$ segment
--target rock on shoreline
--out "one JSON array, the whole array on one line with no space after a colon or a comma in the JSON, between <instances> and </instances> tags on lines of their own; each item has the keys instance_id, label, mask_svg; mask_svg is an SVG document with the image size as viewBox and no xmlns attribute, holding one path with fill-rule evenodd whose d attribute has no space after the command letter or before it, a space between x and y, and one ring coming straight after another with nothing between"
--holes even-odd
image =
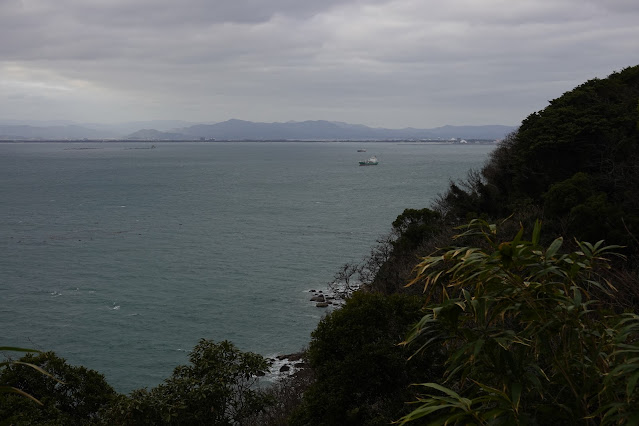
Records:
<instances>
[{"instance_id":1,"label":"rock on shoreline","mask_svg":"<svg viewBox=\"0 0 639 426\"><path fill-rule=\"evenodd\" d=\"M301 352L279 355L273 358L267 358L272 364L270 371L271 374L275 376L282 375L291 375L308 366L308 365L303 358L305 353Z\"/></svg>"}]
</instances>

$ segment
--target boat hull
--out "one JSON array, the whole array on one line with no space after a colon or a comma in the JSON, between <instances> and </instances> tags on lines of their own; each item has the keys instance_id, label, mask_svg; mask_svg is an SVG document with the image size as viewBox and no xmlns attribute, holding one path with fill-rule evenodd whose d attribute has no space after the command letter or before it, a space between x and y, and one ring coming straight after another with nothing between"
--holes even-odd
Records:
<instances>
[{"instance_id":1,"label":"boat hull","mask_svg":"<svg viewBox=\"0 0 639 426\"><path fill-rule=\"evenodd\" d=\"M378 163L378 161L376 157L374 156L364 161L359 161L359 165L362 166L366 166L377 165Z\"/></svg>"}]
</instances>

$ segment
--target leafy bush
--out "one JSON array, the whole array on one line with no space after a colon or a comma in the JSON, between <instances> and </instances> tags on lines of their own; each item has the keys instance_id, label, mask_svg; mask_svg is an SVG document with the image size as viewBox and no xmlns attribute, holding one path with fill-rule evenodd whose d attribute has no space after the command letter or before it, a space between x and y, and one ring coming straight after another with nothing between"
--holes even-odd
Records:
<instances>
[{"instance_id":1,"label":"leafy bush","mask_svg":"<svg viewBox=\"0 0 639 426\"><path fill-rule=\"evenodd\" d=\"M290 424L323 425L361 425L386 424L400 416L405 408L405 402L411 395L408 385L417 377L429 377L433 373L426 367L436 355L425 355L418 360L407 362L408 351L398 344L414 322L421 317L422 299L413 296L399 295L386 296L379 294L356 292L342 307L323 318L313 333L307 356L316 380L305 393L302 405Z\"/></svg>"},{"instance_id":2,"label":"leafy bush","mask_svg":"<svg viewBox=\"0 0 639 426\"><path fill-rule=\"evenodd\" d=\"M609 265L606 256L614 247L577 241L578 251L561 254L562 238L557 238L547 248L539 245L541 223L536 223L531 240L523 240L523 228L513 240L500 243L494 240L498 227L475 219L461 236L479 235L489 243L488 251L473 247L454 248L441 254L427 257L418 265L418 274L412 284L422 284L427 295L439 294L441 302L428 305L427 312L409 335L405 343L421 343L420 351L432 351L443 347L446 352L446 370L443 383L430 382L421 384L429 393L418 398L419 406L402 420L406 422L424 417L438 424L622 424L636 424L639 420L639 391L636 385L639 378L639 314L618 315L604 310L597 297L616 291L600 274Z\"/></svg>"},{"instance_id":3,"label":"leafy bush","mask_svg":"<svg viewBox=\"0 0 639 426\"><path fill-rule=\"evenodd\" d=\"M396 240L392 243L395 250L409 250L418 247L424 239L436 232L439 224L440 216L438 212L425 208L420 210L414 209L405 209L403 213L396 218L392 223L393 231L397 236Z\"/></svg>"},{"instance_id":4,"label":"leafy bush","mask_svg":"<svg viewBox=\"0 0 639 426\"><path fill-rule=\"evenodd\" d=\"M30 399L38 404L42 405L43 404L31 395L27 393L22 390L8 384L4 383L0 380L0 393L10 393L17 394ZM47 375L48 374L35 365L26 363L21 361L17 361L10 359L0 362L0 370L12 365L27 365L39 371L43 374ZM32 349L13 347L0 347L0 351L16 352L29 353L39 353L40 351Z\"/></svg>"},{"instance_id":5,"label":"leafy bush","mask_svg":"<svg viewBox=\"0 0 639 426\"><path fill-rule=\"evenodd\" d=\"M443 226L442 217L440 213L425 207L424 209L406 209L393 221L391 233L385 238L378 240L378 246L372 250L371 254L364 264L362 281L367 284L370 289L387 294L392 293L406 292L405 285L410 278L418 255L422 255L429 250L428 246L441 237Z\"/></svg>"},{"instance_id":6,"label":"leafy bush","mask_svg":"<svg viewBox=\"0 0 639 426\"><path fill-rule=\"evenodd\" d=\"M593 184L589 175L582 172L578 172L569 179L551 185L550 189L543 195L545 212L553 216L565 215L574 207L585 202L590 196L594 195Z\"/></svg>"},{"instance_id":7,"label":"leafy bush","mask_svg":"<svg viewBox=\"0 0 639 426\"><path fill-rule=\"evenodd\" d=\"M133 391L129 397L122 396L103 413L101 419L104 424L135 425L228 425L241 424L244 420L253 416L272 402L265 392L255 387L257 376L268 370L268 363L262 356L248 352L243 353L227 340L219 343L203 339L195 347L189 357L191 365L177 366L170 378L166 379L164 383L148 391L144 389Z\"/></svg>"},{"instance_id":8,"label":"leafy bush","mask_svg":"<svg viewBox=\"0 0 639 426\"><path fill-rule=\"evenodd\" d=\"M0 401L0 419L8 424L19 425L43 424L58 425L80 425L89 424L97 418L99 410L104 407L115 397L116 393L103 376L94 370L68 365L64 359L56 356L53 352L36 354L28 354L7 366L0 373L0 383L18 389L41 401L41 406L21 395L7 394Z\"/></svg>"}]
</instances>

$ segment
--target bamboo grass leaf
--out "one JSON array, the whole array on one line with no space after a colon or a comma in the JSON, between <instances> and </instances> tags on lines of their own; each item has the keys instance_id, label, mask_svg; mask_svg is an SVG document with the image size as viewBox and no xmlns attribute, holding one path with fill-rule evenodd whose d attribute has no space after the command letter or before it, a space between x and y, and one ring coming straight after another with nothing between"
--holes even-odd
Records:
<instances>
[{"instance_id":1,"label":"bamboo grass leaf","mask_svg":"<svg viewBox=\"0 0 639 426\"><path fill-rule=\"evenodd\" d=\"M540 240L541 228L542 223L538 218L535 222L532 235L532 242L533 246L537 246L538 245Z\"/></svg>"},{"instance_id":2,"label":"bamboo grass leaf","mask_svg":"<svg viewBox=\"0 0 639 426\"><path fill-rule=\"evenodd\" d=\"M38 399L27 393L17 388L9 386L5 386L3 385L1 386L0 387L0 393L15 393L25 397L32 400L33 401L42 406L44 404L38 400Z\"/></svg>"},{"instance_id":3,"label":"bamboo grass leaf","mask_svg":"<svg viewBox=\"0 0 639 426\"><path fill-rule=\"evenodd\" d=\"M512 242L512 246L517 246L521 240L522 237L524 232L523 226L520 223L520 228L518 232Z\"/></svg>"},{"instance_id":4,"label":"bamboo grass leaf","mask_svg":"<svg viewBox=\"0 0 639 426\"><path fill-rule=\"evenodd\" d=\"M506 393L497 389L473 380L474 383L485 391L489 393L492 393L497 395L510 403L510 399Z\"/></svg>"},{"instance_id":5,"label":"bamboo grass leaf","mask_svg":"<svg viewBox=\"0 0 639 426\"><path fill-rule=\"evenodd\" d=\"M520 401L523 387L521 383L517 382L512 384L511 391L511 398L513 406L514 406L515 412L518 412L519 410Z\"/></svg>"},{"instance_id":6,"label":"bamboo grass leaf","mask_svg":"<svg viewBox=\"0 0 639 426\"><path fill-rule=\"evenodd\" d=\"M64 382L63 382L52 375L40 367L34 364L26 362L18 361L14 361L10 363L16 365L24 365L32 368L46 376L47 376L62 384L64 384Z\"/></svg>"},{"instance_id":7,"label":"bamboo grass leaf","mask_svg":"<svg viewBox=\"0 0 639 426\"><path fill-rule=\"evenodd\" d=\"M563 239L564 238L560 237L553 241L546 251L545 255L547 259L550 259L554 257L562 245L563 243Z\"/></svg>"},{"instance_id":8,"label":"bamboo grass leaf","mask_svg":"<svg viewBox=\"0 0 639 426\"><path fill-rule=\"evenodd\" d=\"M41 351L33 349L22 348L16 347L0 347L0 351L4 351L23 352L27 352L40 353Z\"/></svg>"},{"instance_id":9,"label":"bamboo grass leaf","mask_svg":"<svg viewBox=\"0 0 639 426\"><path fill-rule=\"evenodd\" d=\"M630 377L627 384L626 389L627 398L630 400L636 386L637 382L639 379L639 371L638 371ZM636 368L639 367L639 366L635 366Z\"/></svg>"},{"instance_id":10,"label":"bamboo grass leaf","mask_svg":"<svg viewBox=\"0 0 639 426\"><path fill-rule=\"evenodd\" d=\"M484 235L491 245L486 249L466 247L447 252L445 271L438 270L428 277L445 282L443 286L456 299L440 300L429 305L432 313L431 333L421 335L446 352L446 390L436 389L445 395L430 398L428 404L443 407L436 420L445 419L442 424L523 424L536 417L536 409L552 407L573 419L584 419L590 415L593 422L623 424L623 417L637 411L629 406L637 401L639 378L639 316L607 315L597 297L604 293L612 295L615 287L599 273L608 265L606 249L601 241L595 244L576 242L580 250L560 255L564 239L558 238L545 247L541 245L541 222L536 220L531 241L523 240L523 226L512 241L500 242L489 233L497 228L475 219L464 230L465 235Z\"/></svg>"}]
</instances>

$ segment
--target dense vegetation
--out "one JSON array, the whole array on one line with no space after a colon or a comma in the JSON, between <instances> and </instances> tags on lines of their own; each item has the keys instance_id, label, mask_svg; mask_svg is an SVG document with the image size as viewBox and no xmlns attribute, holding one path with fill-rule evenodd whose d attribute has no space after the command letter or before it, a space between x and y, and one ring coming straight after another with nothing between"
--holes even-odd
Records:
<instances>
[{"instance_id":1,"label":"dense vegetation","mask_svg":"<svg viewBox=\"0 0 639 426\"><path fill-rule=\"evenodd\" d=\"M261 411L272 402L266 392L254 386L258 376L268 370L268 362L260 355L241 352L228 341L217 343L202 339L189 355L190 365L177 366L172 375L161 384L150 390L142 389L134 391L128 396L119 396L102 415L101 421L107 425L169 424L174 425L228 425L241 424Z\"/></svg>"},{"instance_id":2,"label":"dense vegetation","mask_svg":"<svg viewBox=\"0 0 639 426\"><path fill-rule=\"evenodd\" d=\"M39 403L18 394L6 394L0 400L0 420L2 424L17 425L43 424L50 425L82 425L94 423L98 418L98 412L112 401L117 394L102 375L93 370L68 365L64 359L58 357L52 352L27 355L18 362L13 362L0 371L0 381L2 385L19 389L37 399Z\"/></svg>"},{"instance_id":3,"label":"dense vegetation","mask_svg":"<svg viewBox=\"0 0 639 426\"><path fill-rule=\"evenodd\" d=\"M427 395L418 397L418 408L403 421L419 418L421 422L490 424L633 424L638 422L636 385L639 380L638 354L639 324L638 240L635 235L639 226L639 65L611 75L608 79L589 81L551 102L545 110L532 114L498 146L482 170L470 172L466 181L453 183L431 208L406 210L393 224L391 238L381 241L361 267L353 266L348 271L359 272L363 290L385 294L414 293L425 296L423 316L405 344L418 354L403 366L406 372L420 358L418 373L410 373L417 384L430 374L438 378L426 386ZM312 386L305 396L307 406L323 401L327 410L333 410L345 420L353 410L316 397ZM453 228L469 222L484 226L455 239ZM339 392L338 383L348 382L347 374L333 373L335 385L324 393ZM606 262L600 240L619 246ZM386 414L398 420L403 408L389 404ZM332 341L315 332L311 346L328 344ZM360 412L377 406L374 399L359 403ZM462 240L466 248L437 251L441 247L454 246ZM304 424L340 424L307 419ZM329 352L340 353L340 345L335 343ZM362 419L360 424L375 424L374 420ZM522 229L533 235L525 241ZM344 274L338 275L338 282L345 283ZM426 294L418 284L428 284Z\"/></svg>"},{"instance_id":4,"label":"dense vegetation","mask_svg":"<svg viewBox=\"0 0 639 426\"><path fill-rule=\"evenodd\" d=\"M253 386L268 364L258 355L241 353L229 343L200 342L191 355L191 365L178 367L172 376L155 389L134 391L130 396L116 395L100 375L79 367L71 367L52 354L28 355L23 361L46 369L50 376L24 364L0 364L0 389L23 389L45 405L13 393L0 399L0 420L8 424L208 424L379 425L394 421L442 424L639 424L639 241L636 236L639 225L639 65L590 81L552 101L547 108L526 118L519 129L500 143L482 170L470 172L466 181L454 182L428 209L408 209L394 221L390 232L360 265L346 264L336 275L333 284L349 297L343 307L326 316L313 333L306 355L309 368L268 389Z\"/></svg>"},{"instance_id":5,"label":"dense vegetation","mask_svg":"<svg viewBox=\"0 0 639 426\"><path fill-rule=\"evenodd\" d=\"M614 292L614 287L604 276L613 247L578 242L576 251L561 254L563 239L558 237L547 247L540 245L541 223L536 223L530 240L523 239L523 228L509 243L496 240L497 228L475 219L460 237L478 235L486 240L488 248L458 247L425 258L418 266L418 276L411 284L422 284L425 295L437 296L438 302L427 304L426 313L408 337L407 342L422 342L419 352L429 353L446 347L446 372L437 382L423 384L431 394L419 397L421 406L405 417L405 422L430 415L432 420L480 424L618 424L623 421L639 422L639 390L636 385L639 374L639 315L633 313L619 314L609 311L597 296Z\"/></svg>"},{"instance_id":6,"label":"dense vegetation","mask_svg":"<svg viewBox=\"0 0 639 426\"><path fill-rule=\"evenodd\" d=\"M465 184L465 191L455 184L440 201L439 208L452 219L483 215L494 218L505 217L515 212L530 216L543 214L547 230L550 225L553 231L583 239L605 239L610 242L630 245L636 250L636 241L632 236L639 228L639 198L637 192L639 181L638 107L639 93L639 67L635 66L613 74L606 79L589 81L556 99L544 110L530 115L524 120L517 132L507 137L494 152L480 174L471 176Z\"/></svg>"},{"instance_id":7,"label":"dense vegetation","mask_svg":"<svg viewBox=\"0 0 639 426\"><path fill-rule=\"evenodd\" d=\"M43 424L52 425L85 425L89 424L120 425L160 424L175 425L224 425L243 424L274 402L268 393L254 386L258 376L268 370L268 362L260 355L241 352L228 341L218 343L202 339L189 355L190 364L176 367L172 375L161 384L151 390L137 389L127 396L117 394L102 375L93 370L68 365L65 360L50 352L36 355L28 354L19 361L5 367L0 373L0 384L20 389L40 401L39 405L19 394L11 394L0 399L0 424L21 425Z\"/></svg>"},{"instance_id":8,"label":"dense vegetation","mask_svg":"<svg viewBox=\"0 0 639 426\"><path fill-rule=\"evenodd\" d=\"M399 414L406 411L405 402L414 398L415 394L408 386L415 381L433 380L440 371L430 367L433 363L432 356L424 354L408 362L409 350L398 345L410 328L421 316L422 300L414 296L396 295L385 296L380 294L358 292L349 299L345 306L324 318L312 334L312 340L307 352L307 356L316 378L306 392L303 402L291 420L291 424L333 424L338 425L387 424L397 419Z\"/></svg>"},{"instance_id":9,"label":"dense vegetation","mask_svg":"<svg viewBox=\"0 0 639 426\"><path fill-rule=\"evenodd\" d=\"M461 239L469 245L435 252L428 235L414 252L422 258L413 286L420 284L430 298L423 317L407 340L427 352L445 349L446 373L437 381L425 385L427 393L419 398L420 406L402 420L427 419L433 422L492 424L635 424L639 422L637 382L639 378L639 282L638 278L639 180L639 67L631 67L604 80L591 80L553 101L544 111L532 114L496 149L482 171L470 173L467 181L452 185L433 208L451 225L479 217L495 222L509 216L503 227L489 226L487 221L473 220ZM585 240L624 245L613 249L626 255L606 257L601 243L587 244ZM524 240L522 224L532 231L531 240ZM541 228L537 219L544 219L544 233Z\"/></svg>"}]
</instances>

